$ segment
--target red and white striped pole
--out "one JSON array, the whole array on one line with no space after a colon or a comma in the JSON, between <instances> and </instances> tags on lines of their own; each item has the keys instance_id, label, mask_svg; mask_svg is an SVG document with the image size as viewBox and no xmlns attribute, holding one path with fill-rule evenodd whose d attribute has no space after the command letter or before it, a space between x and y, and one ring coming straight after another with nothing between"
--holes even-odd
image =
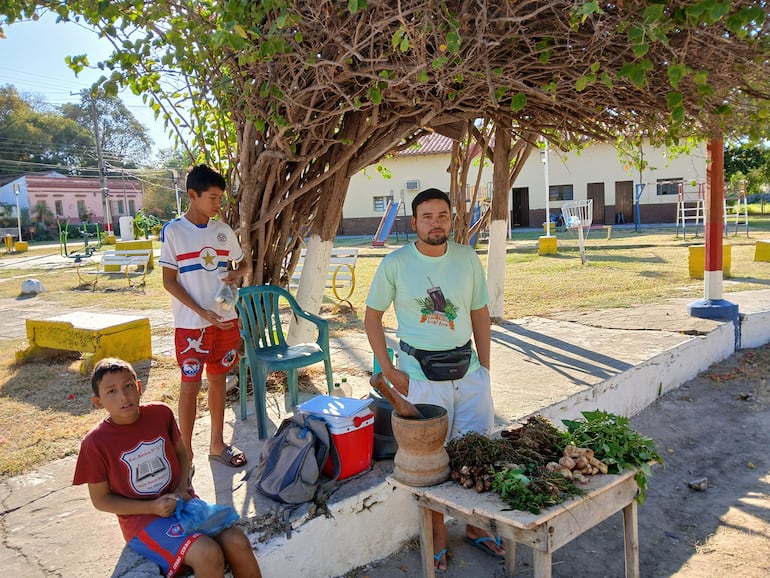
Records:
<instances>
[{"instance_id":1,"label":"red and white striped pole","mask_svg":"<svg viewBox=\"0 0 770 578\"><path fill-rule=\"evenodd\" d=\"M724 217L722 208L724 203L724 145L722 139L710 139L707 145L707 187L705 203L705 234L704 298L708 300L718 300L722 298L723 280L723 245Z\"/></svg>"},{"instance_id":2,"label":"red and white striped pole","mask_svg":"<svg viewBox=\"0 0 770 578\"><path fill-rule=\"evenodd\" d=\"M707 162L705 242L704 285L704 299L696 301L688 305L689 314L695 317L718 320L728 320L733 322L735 330L735 348L740 348L740 321L738 305L722 299L723 279L723 242L724 220L723 212L724 196L724 144L722 138L711 138L707 144Z\"/></svg>"}]
</instances>

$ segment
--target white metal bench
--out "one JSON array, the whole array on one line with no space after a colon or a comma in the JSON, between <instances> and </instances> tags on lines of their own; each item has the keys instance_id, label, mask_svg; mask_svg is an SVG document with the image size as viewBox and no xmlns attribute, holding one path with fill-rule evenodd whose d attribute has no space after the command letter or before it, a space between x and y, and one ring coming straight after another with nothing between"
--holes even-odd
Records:
<instances>
[{"instance_id":1,"label":"white metal bench","mask_svg":"<svg viewBox=\"0 0 770 578\"><path fill-rule=\"evenodd\" d=\"M355 289L355 269L358 253L358 248L332 248L329 265L327 270L326 287L331 288L337 302L332 312L336 313L343 302L355 311L350 299ZM306 255L306 250L302 249L300 258L290 280L290 288L294 289L298 286ZM340 296L338 289L348 287L346 295Z\"/></svg>"},{"instance_id":2,"label":"white metal bench","mask_svg":"<svg viewBox=\"0 0 770 578\"><path fill-rule=\"evenodd\" d=\"M141 283L144 284L152 252L152 249L131 250L121 249L105 250L97 264L96 269L85 271L85 273L95 275L94 289L99 275L119 273L123 273L128 283L131 288L131 274L141 274ZM81 270L79 266L77 270L81 283L84 281L80 276Z\"/></svg>"}]
</instances>

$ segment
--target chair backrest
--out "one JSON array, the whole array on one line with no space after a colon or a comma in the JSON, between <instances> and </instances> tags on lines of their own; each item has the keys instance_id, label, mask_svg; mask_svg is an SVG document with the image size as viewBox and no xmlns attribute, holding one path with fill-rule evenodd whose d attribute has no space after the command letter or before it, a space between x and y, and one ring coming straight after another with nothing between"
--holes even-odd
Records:
<instances>
[{"instance_id":1,"label":"chair backrest","mask_svg":"<svg viewBox=\"0 0 770 578\"><path fill-rule=\"evenodd\" d=\"M236 302L236 308L238 312L241 335L247 345L257 350L276 347L281 348L287 347L280 317L279 305L282 298L290 306L292 313L301 310L293 296L283 288L272 285L260 285L256 286L241 287L238 292L238 298Z\"/></svg>"}]
</instances>

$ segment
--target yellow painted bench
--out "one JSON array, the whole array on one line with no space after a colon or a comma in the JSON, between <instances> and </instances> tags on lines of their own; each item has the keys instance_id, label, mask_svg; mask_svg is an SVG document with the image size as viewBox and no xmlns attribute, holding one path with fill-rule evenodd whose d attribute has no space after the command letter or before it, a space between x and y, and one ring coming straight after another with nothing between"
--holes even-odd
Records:
<instances>
[{"instance_id":1,"label":"yellow painted bench","mask_svg":"<svg viewBox=\"0 0 770 578\"><path fill-rule=\"evenodd\" d=\"M131 287L131 283L130 276L132 272L141 275L142 285L150 268L149 264L152 258L152 249L130 250L108 250L103 253L100 260L97 265L96 269L84 271L85 273L95 275L97 280L100 274L118 273L123 272L129 287ZM77 272L81 285L84 281L81 274L80 265L77 269ZM96 280L94 283L94 290L96 287Z\"/></svg>"},{"instance_id":2,"label":"yellow painted bench","mask_svg":"<svg viewBox=\"0 0 770 578\"><path fill-rule=\"evenodd\" d=\"M355 289L356 280L355 270L358 253L358 248L345 248L340 247L332 249L327 273L326 286L331 288L337 302L332 312L337 313L342 303L347 304L351 310L355 311L350 299ZM306 250L302 249L299 260L291 278L290 288L294 289L298 286L306 255ZM347 287L347 294L341 297L337 289Z\"/></svg>"},{"instance_id":3,"label":"yellow painted bench","mask_svg":"<svg viewBox=\"0 0 770 578\"><path fill-rule=\"evenodd\" d=\"M145 240L138 239L140 240L122 241L116 241L115 246L115 251L118 253L130 251L145 250L150 250L150 256L148 264L148 270L152 270L154 268L154 264L153 241L149 239Z\"/></svg>"},{"instance_id":4,"label":"yellow painted bench","mask_svg":"<svg viewBox=\"0 0 770 578\"><path fill-rule=\"evenodd\" d=\"M688 259L688 265L690 278L696 278L703 279L705 270L705 245L694 245L688 247L689 256ZM723 252L722 265L723 277L731 277L731 245L725 243L722 248Z\"/></svg>"},{"instance_id":5,"label":"yellow painted bench","mask_svg":"<svg viewBox=\"0 0 770 578\"><path fill-rule=\"evenodd\" d=\"M761 262L770 262L770 241L766 240L757 240L755 246L755 250L754 261Z\"/></svg>"},{"instance_id":6,"label":"yellow painted bench","mask_svg":"<svg viewBox=\"0 0 770 578\"><path fill-rule=\"evenodd\" d=\"M148 318L136 316L85 312L75 312L40 320L26 320L26 329L29 348L16 354L17 360L28 359L44 353L48 350L74 351L92 354L81 363L80 372L89 373L96 362L106 357L119 357L130 362L152 358L151 330Z\"/></svg>"}]
</instances>

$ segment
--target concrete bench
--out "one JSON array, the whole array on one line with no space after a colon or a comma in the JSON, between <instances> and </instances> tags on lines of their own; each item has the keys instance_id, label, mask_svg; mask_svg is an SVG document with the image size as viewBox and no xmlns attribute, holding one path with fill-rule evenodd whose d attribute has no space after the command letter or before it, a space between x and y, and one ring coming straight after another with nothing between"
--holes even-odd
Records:
<instances>
[{"instance_id":1,"label":"concrete bench","mask_svg":"<svg viewBox=\"0 0 770 578\"><path fill-rule=\"evenodd\" d=\"M327 270L326 287L331 288L337 302L333 311L335 314L343 302L355 311L350 299L355 288L355 269L358 253L358 248L332 248L329 265ZM298 287L299 281L303 268L307 250L303 249L290 282L290 288L294 289ZM338 288L347 288L346 296L340 296Z\"/></svg>"},{"instance_id":2,"label":"concrete bench","mask_svg":"<svg viewBox=\"0 0 770 578\"><path fill-rule=\"evenodd\" d=\"M141 280L143 285L147 273L150 267L149 264L152 257L152 249L146 249L130 250L122 249L106 250L102 255L95 270L87 270L83 273L96 275L97 281L99 275L117 273L123 272L130 288L131 285L130 274L141 274ZM77 272L81 283L84 283L81 274L81 268L79 265ZM96 288L96 280L93 287Z\"/></svg>"},{"instance_id":3,"label":"concrete bench","mask_svg":"<svg viewBox=\"0 0 770 578\"><path fill-rule=\"evenodd\" d=\"M754 261L761 262L770 262L770 240L757 240L755 244L755 248Z\"/></svg>"},{"instance_id":4,"label":"concrete bench","mask_svg":"<svg viewBox=\"0 0 770 578\"><path fill-rule=\"evenodd\" d=\"M91 353L81 364L80 371L88 374L96 362L104 357L119 357L129 362L152 358L151 333L149 319L145 317L85 312L76 312L41 320L26 320L26 329L29 346L26 350L17 352L16 356L18 360L28 359L43 354L48 350L61 350Z\"/></svg>"}]
</instances>

